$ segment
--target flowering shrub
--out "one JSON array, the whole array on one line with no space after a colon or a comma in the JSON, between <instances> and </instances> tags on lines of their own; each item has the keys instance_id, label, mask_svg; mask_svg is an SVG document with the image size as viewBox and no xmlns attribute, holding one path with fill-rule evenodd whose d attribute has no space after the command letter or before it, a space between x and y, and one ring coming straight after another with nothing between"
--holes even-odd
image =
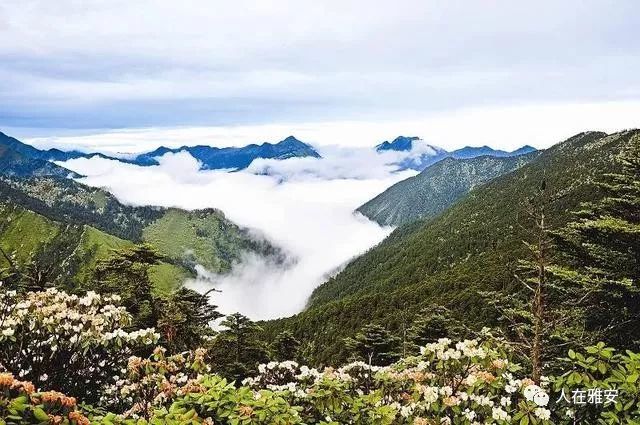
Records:
<instances>
[{"instance_id":1,"label":"flowering shrub","mask_svg":"<svg viewBox=\"0 0 640 425\"><path fill-rule=\"evenodd\" d=\"M0 367L13 372L21 378L33 382L37 388L44 387L54 388L72 395L81 396L88 401L97 401L101 387L124 366L127 357L137 349L154 344L159 336L152 328L128 332L123 329L130 324L131 317L123 307L117 306L119 296L102 296L90 291L82 297L65 293L52 288L45 291L21 294L14 291L0 291Z\"/></svg>"},{"instance_id":2,"label":"flowering shrub","mask_svg":"<svg viewBox=\"0 0 640 425\"><path fill-rule=\"evenodd\" d=\"M14 373L0 373L0 424L89 424L107 425L184 424L315 424L328 425L351 424L370 425L515 424L640 423L640 355L631 352L619 353L603 344L586 348L584 353L569 352L567 372L558 377L544 378L537 385L512 361L506 344L487 333L482 340L467 340L455 343L446 338L424 345L419 354L381 368L357 361L338 368L313 369L292 361L272 362L260 365L256 376L246 379L240 388L211 372L203 349L166 357L164 348L157 347L149 358L137 357L135 351L156 343L158 336L152 328L127 333L124 329L132 319L113 296L101 296L91 292L82 297L51 290L21 294L0 291L0 372L6 369ZM604 400L602 394L591 403L575 396L599 391L617 395ZM76 399L65 394L80 396L99 407L77 406ZM39 387L54 388L59 391L37 392Z\"/></svg>"},{"instance_id":3,"label":"flowering shrub","mask_svg":"<svg viewBox=\"0 0 640 425\"><path fill-rule=\"evenodd\" d=\"M507 360L505 351L499 342L491 339L481 343L473 339L453 344L449 339L440 339L437 343L427 344L421 351L421 356L406 359L387 367L374 367L362 362L353 363L337 369L328 368L321 372L298 366L295 362L271 363L260 367L260 376L245 380L245 384L256 390L264 387L281 392L290 404L302 407L301 415L305 423L337 424L342 423L416 424L447 423L459 424L524 422L532 424L549 423L551 413L546 407L550 399L545 389L535 385L528 379L514 378L520 368Z\"/></svg>"},{"instance_id":4,"label":"flowering shrub","mask_svg":"<svg viewBox=\"0 0 640 425\"><path fill-rule=\"evenodd\" d=\"M76 399L55 391L36 393L34 385L30 382L17 380L10 373L0 373L0 424L38 424L45 423L60 424L89 425L89 421L82 413L77 410Z\"/></svg>"},{"instance_id":5,"label":"flowering shrub","mask_svg":"<svg viewBox=\"0 0 640 425\"><path fill-rule=\"evenodd\" d=\"M115 376L112 384L105 388L100 404L112 411L120 412L123 418L130 417L151 417L154 411L162 407L167 407L178 397L193 392L202 392L202 387L199 382L203 373L210 371L210 367L204 362L205 350L200 348L194 351L171 356L165 356L166 349L157 346L149 360L134 356L129 358L126 370L126 377Z\"/></svg>"}]
</instances>

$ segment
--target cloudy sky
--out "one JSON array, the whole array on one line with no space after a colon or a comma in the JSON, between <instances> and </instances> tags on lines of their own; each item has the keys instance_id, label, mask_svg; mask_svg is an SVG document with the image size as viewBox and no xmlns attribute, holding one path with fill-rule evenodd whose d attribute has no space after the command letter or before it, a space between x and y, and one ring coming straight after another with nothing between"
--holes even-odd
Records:
<instances>
[{"instance_id":1,"label":"cloudy sky","mask_svg":"<svg viewBox=\"0 0 640 425\"><path fill-rule=\"evenodd\" d=\"M0 9L0 130L42 143L93 144L100 140L111 149L140 149L160 139L192 139L195 134L213 145L236 144L283 138L297 132L313 143L370 145L399 134L414 134L446 147L485 143L500 147L516 147L522 141L543 147L585 128L610 130L640 126L640 7L636 1L459 1L399 0L391 2L344 0L249 1L217 2L202 0L108 0L3 0ZM98 135L104 139L68 139L68 135Z\"/></svg>"}]
</instances>

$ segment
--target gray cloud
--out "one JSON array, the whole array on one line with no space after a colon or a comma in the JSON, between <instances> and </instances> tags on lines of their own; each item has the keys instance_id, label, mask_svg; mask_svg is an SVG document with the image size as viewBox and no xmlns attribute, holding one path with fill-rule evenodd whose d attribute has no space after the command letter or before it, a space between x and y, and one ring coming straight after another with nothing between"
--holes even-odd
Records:
<instances>
[{"instance_id":1,"label":"gray cloud","mask_svg":"<svg viewBox=\"0 0 640 425\"><path fill-rule=\"evenodd\" d=\"M366 1L227 2L187 1L61 1L9 0L0 5L0 126L67 128L104 128L179 125L230 125L288 121L400 118L462 107L556 102L588 102L637 99L640 93L637 77L640 70L638 7L635 1L502 2L434 1L409 0L383 4Z\"/></svg>"}]
</instances>

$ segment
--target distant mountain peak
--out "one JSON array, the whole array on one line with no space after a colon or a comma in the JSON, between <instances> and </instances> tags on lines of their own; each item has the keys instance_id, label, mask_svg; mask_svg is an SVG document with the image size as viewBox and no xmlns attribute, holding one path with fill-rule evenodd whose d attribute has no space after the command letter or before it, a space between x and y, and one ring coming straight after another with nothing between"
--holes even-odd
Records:
<instances>
[{"instance_id":1,"label":"distant mountain peak","mask_svg":"<svg viewBox=\"0 0 640 425\"><path fill-rule=\"evenodd\" d=\"M278 143L301 143L307 145L301 141L294 136L292 135L290 135L280 142Z\"/></svg>"},{"instance_id":2,"label":"distant mountain peak","mask_svg":"<svg viewBox=\"0 0 640 425\"><path fill-rule=\"evenodd\" d=\"M410 151L413 147L413 142L421 139L416 136L398 136L392 142L386 141L376 146L376 150L379 151L391 150L398 151Z\"/></svg>"}]
</instances>

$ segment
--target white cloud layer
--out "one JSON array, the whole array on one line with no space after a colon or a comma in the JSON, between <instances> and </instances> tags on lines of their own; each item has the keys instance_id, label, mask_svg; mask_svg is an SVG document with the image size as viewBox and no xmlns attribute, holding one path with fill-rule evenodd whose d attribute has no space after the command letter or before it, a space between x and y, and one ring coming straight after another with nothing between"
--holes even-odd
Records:
<instances>
[{"instance_id":1,"label":"white cloud layer","mask_svg":"<svg viewBox=\"0 0 640 425\"><path fill-rule=\"evenodd\" d=\"M173 206L191 209L214 207L223 210L227 217L238 224L259 230L271 241L295 256L297 261L289 267L276 266L249 254L227 276L215 276L202 269L200 278L188 284L203 289L213 286L222 291L213 295L213 301L225 313L239 311L255 319L273 318L293 314L301 310L312 290L347 261L382 240L390 231L352 212L355 208L397 181L415 174L411 171L392 175L389 168L373 154L344 156L330 155L325 159L308 161L302 160L270 161L268 166L277 173L277 177L253 174L249 171L230 173L219 171L199 171L198 162L186 152L162 156L159 167L141 167L98 158L73 160L61 164L88 177L82 180L86 184L107 188L124 202L131 204ZM347 162L353 166L348 174Z\"/></svg>"}]
</instances>

